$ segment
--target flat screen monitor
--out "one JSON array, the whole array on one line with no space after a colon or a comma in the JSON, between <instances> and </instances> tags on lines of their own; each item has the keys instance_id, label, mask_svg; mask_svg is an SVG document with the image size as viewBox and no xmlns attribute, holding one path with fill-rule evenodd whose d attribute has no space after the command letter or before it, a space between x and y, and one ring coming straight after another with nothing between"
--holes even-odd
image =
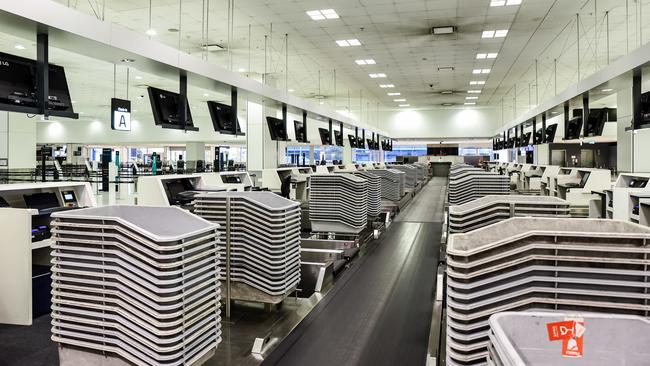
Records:
<instances>
[{"instance_id":1,"label":"flat screen monitor","mask_svg":"<svg viewBox=\"0 0 650 366\"><path fill-rule=\"evenodd\" d=\"M322 145L332 145L332 142L330 133L329 129L321 128L319 128L319 134L321 138Z\"/></svg>"},{"instance_id":2,"label":"flat screen monitor","mask_svg":"<svg viewBox=\"0 0 650 366\"><path fill-rule=\"evenodd\" d=\"M642 118L642 123L640 124L646 124L650 123L650 92L646 92L646 93L641 94L641 100L640 102Z\"/></svg>"},{"instance_id":3,"label":"flat screen monitor","mask_svg":"<svg viewBox=\"0 0 650 366\"><path fill-rule=\"evenodd\" d=\"M522 147L530 145L530 142L531 132L528 132L524 133L520 140L520 146Z\"/></svg>"},{"instance_id":4,"label":"flat screen monitor","mask_svg":"<svg viewBox=\"0 0 650 366\"><path fill-rule=\"evenodd\" d=\"M54 208L60 206L59 201L56 194L52 192L45 192L41 193L36 193L28 195L23 195L24 200L27 208L37 209L41 210L42 209Z\"/></svg>"},{"instance_id":5,"label":"flat screen monitor","mask_svg":"<svg viewBox=\"0 0 650 366\"><path fill-rule=\"evenodd\" d=\"M591 173L589 172L584 172L582 178L581 177L580 187L585 187L586 184L589 177Z\"/></svg>"},{"instance_id":6,"label":"flat screen monitor","mask_svg":"<svg viewBox=\"0 0 650 366\"><path fill-rule=\"evenodd\" d=\"M190 108L186 98L187 107L186 112L187 117L184 123L181 121L180 112L180 94L152 87L148 87L148 92L155 124L165 128L198 131L198 128L194 127Z\"/></svg>"},{"instance_id":7,"label":"flat screen monitor","mask_svg":"<svg viewBox=\"0 0 650 366\"><path fill-rule=\"evenodd\" d=\"M177 197L180 193L194 190L194 186L192 182L189 178L181 178L177 179L164 180L164 184L165 190L170 201L171 202L177 199Z\"/></svg>"},{"instance_id":8,"label":"flat screen monitor","mask_svg":"<svg viewBox=\"0 0 650 366\"><path fill-rule=\"evenodd\" d=\"M616 109L603 108L601 109L596 109L590 110L589 116L587 122L586 128L585 137L601 136L603 132L604 126L606 122L616 121Z\"/></svg>"},{"instance_id":9,"label":"flat screen monitor","mask_svg":"<svg viewBox=\"0 0 650 366\"><path fill-rule=\"evenodd\" d=\"M363 137L358 137L357 144L357 148L361 149L365 149L366 147L365 141L364 141Z\"/></svg>"},{"instance_id":10,"label":"flat screen monitor","mask_svg":"<svg viewBox=\"0 0 650 366\"><path fill-rule=\"evenodd\" d=\"M289 141L287 133L286 125L284 120L278 118L267 116L267 123L271 137L272 141Z\"/></svg>"},{"instance_id":11,"label":"flat screen monitor","mask_svg":"<svg viewBox=\"0 0 650 366\"><path fill-rule=\"evenodd\" d=\"M378 143L377 143L371 139L366 139L368 145L368 149L371 150L378 150Z\"/></svg>"},{"instance_id":12,"label":"flat screen monitor","mask_svg":"<svg viewBox=\"0 0 650 366\"><path fill-rule=\"evenodd\" d=\"M533 144L535 145L542 144L542 141L545 133L543 129L540 128L535 132Z\"/></svg>"},{"instance_id":13,"label":"flat screen monitor","mask_svg":"<svg viewBox=\"0 0 650 366\"><path fill-rule=\"evenodd\" d=\"M343 137L340 131L336 130L334 130L335 144L338 146L343 146Z\"/></svg>"},{"instance_id":14,"label":"flat screen monitor","mask_svg":"<svg viewBox=\"0 0 650 366\"><path fill-rule=\"evenodd\" d=\"M236 118L236 128L234 133L233 130L233 125L231 119L232 107L228 105L212 101L207 102L209 111L213 125L215 131L222 134L235 135L245 135L241 130L240 124L238 118Z\"/></svg>"},{"instance_id":15,"label":"flat screen monitor","mask_svg":"<svg viewBox=\"0 0 650 366\"><path fill-rule=\"evenodd\" d=\"M565 138L565 140L568 140L579 139L582 126L582 118L580 117L575 117L568 121L567 127L566 131L567 131Z\"/></svg>"},{"instance_id":16,"label":"flat screen monitor","mask_svg":"<svg viewBox=\"0 0 650 366\"><path fill-rule=\"evenodd\" d=\"M557 132L557 124L552 124L554 125L547 126L546 131L546 142L549 143L553 143L555 138L556 130Z\"/></svg>"},{"instance_id":17,"label":"flat screen monitor","mask_svg":"<svg viewBox=\"0 0 650 366\"><path fill-rule=\"evenodd\" d=\"M358 142L357 138L353 135L349 134L348 137L351 149L352 148L358 148Z\"/></svg>"},{"instance_id":18,"label":"flat screen monitor","mask_svg":"<svg viewBox=\"0 0 650 366\"><path fill-rule=\"evenodd\" d=\"M300 121L294 120L294 128L296 139L298 142L305 143L310 143L307 139L307 132L304 124L305 123Z\"/></svg>"},{"instance_id":19,"label":"flat screen monitor","mask_svg":"<svg viewBox=\"0 0 650 366\"><path fill-rule=\"evenodd\" d=\"M23 107L29 107L36 108L38 104L37 97L37 70L36 61L29 59L4 53L0 53L0 109L3 109L1 104ZM64 68L50 63L48 66L49 91L48 96L48 110L53 111L74 113L68 87Z\"/></svg>"}]
</instances>

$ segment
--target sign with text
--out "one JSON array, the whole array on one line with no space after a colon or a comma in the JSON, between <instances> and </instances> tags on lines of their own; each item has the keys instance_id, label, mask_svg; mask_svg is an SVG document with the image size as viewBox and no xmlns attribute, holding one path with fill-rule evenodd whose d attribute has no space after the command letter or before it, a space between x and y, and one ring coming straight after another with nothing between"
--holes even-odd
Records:
<instances>
[{"instance_id":1,"label":"sign with text","mask_svg":"<svg viewBox=\"0 0 650 366\"><path fill-rule=\"evenodd\" d=\"M131 131L131 102L128 100L113 98L111 100L111 127L113 130L124 131Z\"/></svg>"}]
</instances>

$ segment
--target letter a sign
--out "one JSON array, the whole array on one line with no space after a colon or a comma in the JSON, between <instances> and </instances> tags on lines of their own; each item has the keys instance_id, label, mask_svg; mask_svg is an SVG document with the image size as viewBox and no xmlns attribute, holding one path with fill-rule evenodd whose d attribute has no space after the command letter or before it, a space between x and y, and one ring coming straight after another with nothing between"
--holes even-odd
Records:
<instances>
[{"instance_id":1,"label":"letter a sign","mask_svg":"<svg viewBox=\"0 0 650 366\"><path fill-rule=\"evenodd\" d=\"M111 126L113 130L124 131L131 131L131 102L128 100L124 100L115 98L111 98Z\"/></svg>"}]
</instances>

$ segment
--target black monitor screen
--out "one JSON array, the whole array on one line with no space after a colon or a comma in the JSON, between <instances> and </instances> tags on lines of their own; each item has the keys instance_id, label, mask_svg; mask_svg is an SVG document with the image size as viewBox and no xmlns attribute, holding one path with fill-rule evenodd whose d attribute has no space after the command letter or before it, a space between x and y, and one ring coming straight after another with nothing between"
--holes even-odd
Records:
<instances>
[{"instance_id":1,"label":"black monitor screen","mask_svg":"<svg viewBox=\"0 0 650 366\"><path fill-rule=\"evenodd\" d=\"M165 189L169 199L173 199L179 194L183 192L195 190L193 184L189 178L181 178L179 179L173 179L165 181Z\"/></svg>"},{"instance_id":2,"label":"black monitor screen","mask_svg":"<svg viewBox=\"0 0 650 366\"><path fill-rule=\"evenodd\" d=\"M60 206L59 201L56 194L51 192L47 192L45 193L36 193L29 195L24 195L24 200L27 208L38 209L44 209L58 207Z\"/></svg>"},{"instance_id":3,"label":"black monitor screen","mask_svg":"<svg viewBox=\"0 0 650 366\"><path fill-rule=\"evenodd\" d=\"M589 137L596 136L601 136L603 132L604 126L606 122L616 121L616 109L602 108L604 109L596 109L590 110L589 116L587 121L585 137Z\"/></svg>"},{"instance_id":4,"label":"black monitor screen","mask_svg":"<svg viewBox=\"0 0 650 366\"><path fill-rule=\"evenodd\" d=\"M371 139L366 139L369 151L370 150L376 150L376 146L375 142Z\"/></svg>"},{"instance_id":5,"label":"black monitor screen","mask_svg":"<svg viewBox=\"0 0 650 366\"><path fill-rule=\"evenodd\" d=\"M365 143L364 139L361 137L359 137L357 143L357 148L364 149L365 149L366 146Z\"/></svg>"},{"instance_id":6,"label":"black monitor screen","mask_svg":"<svg viewBox=\"0 0 650 366\"><path fill-rule=\"evenodd\" d=\"M222 134L239 135L244 135L241 131L240 124L237 117L236 126L236 133L233 132L233 125L231 121L231 116L232 110L231 106L225 104L219 103L212 101L207 102L211 118L213 124L214 130Z\"/></svg>"},{"instance_id":7,"label":"black monitor screen","mask_svg":"<svg viewBox=\"0 0 650 366\"><path fill-rule=\"evenodd\" d=\"M546 127L546 141L547 143L551 143L554 142L555 136L557 129L558 124L554 124Z\"/></svg>"},{"instance_id":8,"label":"black monitor screen","mask_svg":"<svg viewBox=\"0 0 650 366\"><path fill-rule=\"evenodd\" d=\"M526 132L526 134L525 132L521 138L520 143L520 145L521 147L528 146L530 143L531 132Z\"/></svg>"},{"instance_id":9,"label":"black monitor screen","mask_svg":"<svg viewBox=\"0 0 650 366\"><path fill-rule=\"evenodd\" d=\"M0 53L0 104L10 104L15 106L32 107L37 107L37 74L36 61L4 53ZM48 69L48 75L49 81L48 86L49 90L48 97L48 109L51 110L73 113L72 105L66 78L64 68L50 63Z\"/></svg>"},{"instance_id":10,"label":"black monitor screen","mask_svg":"<svg viewBox=\"0 0 650 366\"><path fill-rule=\"evenodd\" d=\"M266 117L269 130L272 140L277 141L288 141L286 126L285 122L281 119L276 118L268 116Z\"/></svg>"},{"instance_id":11,"label":"black monitor screen","mask_svg":"<svg viewBox=\"0 0 650 366\"><path fill-rule=\"evenodd\" d=\"M541 144L544 136L544 130L540 128L535 132L534 139L533 143L534 145Z\"/></svg>"},{"instance_id":12,"label":"black monitor screen","mask_svg":"<svg viewBox=\"0 0 650 366\"><path fill-rule=\"evenodd\" d=\"M308 143L306 130L303 122L294 120L294 127L296 139L298 142L307 143Z\"/></svg>"},{"instance_id":13,"label":"black monitor screen","mask_svg":"<svg viewBox=\"0 0 650 366\"><path fill-rule=\"evenodd\" d=\"M343 137L340 131L336 130L334 130L335 144L338 146L343 146Z\"/></svg>"},{"instance_id":14,"label":"black monitor screen","mask_svg":"<svg viewBox=\"0 0 650 366\"><path fill-rule=\"evenodd\" d=\"M165 128L182 129L186 129L198 131L198 128L194 127L189 104L186 99L187 107L186 111L187 115L187 119L184 125L181 121L180 114L180 94L152 87L148 87L148 91L155 123Z\"/></svg>"},{"instance_id":15,"label":"black monitor screen","mask_svg":"<svg viewBox=\"0 0 650 366\"><path fill-rule=\"evenodd\" d=\"M584 187L585 186L588 179L589 179L590 173L591 172L584 172L580 183L580 187Z\"/></svg>"},{"instance_id":16,"label":"black monitor screen","mask_svg":"<svg viewBox=\"0 0 650 366\"><path fill-rule=\"evenodd\" d=\"M348 137L351 148L357 148L358 146L358 142L357 138L353 135L349 134Z\"/></svg>"},{"instance_id":17,"label":"black monitor screen","mask_svg":"<svg viewBox=\"0 0 650 366\"><path fill-rule=\"evenodd\" d=\"M222 176L222 179L224 183L231 184L241 184L242 182L242 181L240 176Z\"/></svg>"},{"instance_id":18,"label":"black monitor screen","mask_svg":"<svg viewBox=\"0 0 650 366\"><path fill-rule=\"evenodd\" d=\"M581 117L577 117L572 119L568 122L567 129L567 136L565 136L566 141L567 140L571 140L580 138L580 134L582 126L582 119Z\"/></svg>"},{"instance_id":19,"label":"black monitor screen","mask_svg":"<svg viewBox=\"0 0 650 366\"><path fill-rule=\"evenodd\" d=\"M331 145L332 143L331 137L329 129L322 128L318 128L321 139L322 145Z\"/></svg>"}]
</instances>

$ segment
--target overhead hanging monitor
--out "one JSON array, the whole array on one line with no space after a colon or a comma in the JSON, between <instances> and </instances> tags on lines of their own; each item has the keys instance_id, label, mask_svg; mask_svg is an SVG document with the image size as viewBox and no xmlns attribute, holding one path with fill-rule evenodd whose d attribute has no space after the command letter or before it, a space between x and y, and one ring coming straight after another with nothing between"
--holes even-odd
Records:
<instances>
[{"instance_id":1,"label":"overhead hanging monitor","mask_svg":"<svg viewBox=\"0 0 650 366\"><path fill-rule=\"evenodd\" d=\"M343 146L343 137L340 131L336 130L334 130L335 144L338 146Z\"/></svg>"},{"instance_id":2,"label":"overhead hanging monitor","mask_svg":"<svg viewBox=\"0 0 650 366\"><path fill-rule=\"evenodd\" d=\"M272 140L277 141L289 141L287 133L286 125L284 120L278 118L267 116L267 123Z\"/></svg>"},{"instance_id":3,"label":"overhead hanging monitor","mask_svg":"<svg viewBox=\"0 0 650 366\"><path fill-rule=\"evenodd\" d=\"M376 142L375 142L371 139L366 139L369 151L370 150L378 150L378 146L377 146Z\"/></svg>"},{"instance_id":4,"label":"overhead hanging monitor","mask_svg":"<svg viewBox=\"0 0 650 366\"><path fill-rule=\"evenodd\" d=\"M541 128L535 132L534 138L533 145L536 145L541 144L545 133L543 129Z\"/></svg>"},{"instance_id":5,"label":"overhead hanging monitor","mask_svg":"<svg viewBox=\"0 0 650 366\"><path fill-rule=\"evenodd\" d=\"M592 109L589 114L586 127L585 137L601 136L603 132L605 123L610 122L615 122L617 119L617 108L603 108L601 109Z\"/></svg>"},{"instance_id":6,"label":"overhead hanging monitor","mask_svg":"<svg viewBox=\"0 0 650 366\"><path fill-rule=\"evenodd\" d=\"M361 149L365 149L366 147L365 141L364 141L363 137L358 137L357 142L357 148Z\"/></svg>"},{"instance_id":7,"label":"overhead hanging monitor","mask_svg":"<svg viewBox=\"0 0 650 366\"><path fill-rule=\"evenodd\" d=\"M332 141L329 129L322 128L318 128L321 139L322 146L323 145L332 145Z\"/></svg>"},{"instance_id":8,"label":"overhead hanging monitor","mask_svg":"<svg viewBox=\"0 0 650 366\"><path fill-rule=\"evenodd\" d=\"M148 87L148 92L155 124L161 126L162 128L198 131L198 127L194 127L190 108L186 98L186 121L181 121L180 112L180 94L173 92L152 87Z\"/></svg>"},{"instance_id":9,"label":"overhead hanging monitor","mask_svg":"<svg viewBox=\"0 0 650 366\"><path fill-rule=\"evenodd\" d=\"M18 112L35 113L38 106L37 85L37 61L0 52L0 110L6 110ZM64 69L60 66L48 64L48 85L49 89L47 107L50 115L71 118L79 118L74 114Z\"/></svg>"},{"instance_id":10,"label":"overhead hanging monitor","mask_svg":"<svg viewBox=\"0 0 650 366\"><path fill-rule=\"evenodd\" d=\"M552 124L554 125L547 126L546 131L546 142L549 143L553 143L554 141L558 125L556 124Z\"/></svg>"},{"instance_id":11,"label":"overhead hanging monitor","mask_svg":"<svg viewBox=\"0 0 650 366\"><path fill-rule=\"evenodd\" d=\"M520 147L524 147L530 145L530 138L532 133L531 132L527 132L523 134L520 141Z\"/></svg>"},{"instance_id":12,"label":"overhead hanging monitor","mask_svg":"<svg viewBox=\"0 0 650 366\"><path fill-rule=\"evenodd\" d=\"M307 139L307 132L304 124L305 123L300 121L294 120L294 127L296 139L298 142L305 143L310 143Z\"/></svg>"},{"instance_id":13,"label":"overhead hanging monitor","mask_svg":"<svg viewBox=\"0 0 650 366\"><path fill-rule=\"evenodd\" d=\"M583 121L582 117L575 117L568 121L568 122L566 130L567 131L567 135L565 136L565 140L570 140L579 139L581 130L582 129Z\"/></svg>"},{"instance_id":14,"label":"overhead hanging monitor","mask_svg":"<svg viewBox=\"0 0 650 366\"><path fill-rule=\"evenodd\" d=\"M353 135L349 134L348 137L351 148L358 148L358 142L357 138Z\"/></svg>"},{"instance_id":15,"label":"overhead hanging monitor","mask_svg":"<svg viewBox=\"0 0 650 366\"><path fill-rule=\"evenodd\" d=\"M213 125L215 131L224 134L242 136L246 135L241 130L240 124L238 118L236 118L236 128L234 133L233 130L233 125L231 119L232 107L228 105L212 101L207 101L208 106L211 118Z\"/></svg>"}]
</instances>

